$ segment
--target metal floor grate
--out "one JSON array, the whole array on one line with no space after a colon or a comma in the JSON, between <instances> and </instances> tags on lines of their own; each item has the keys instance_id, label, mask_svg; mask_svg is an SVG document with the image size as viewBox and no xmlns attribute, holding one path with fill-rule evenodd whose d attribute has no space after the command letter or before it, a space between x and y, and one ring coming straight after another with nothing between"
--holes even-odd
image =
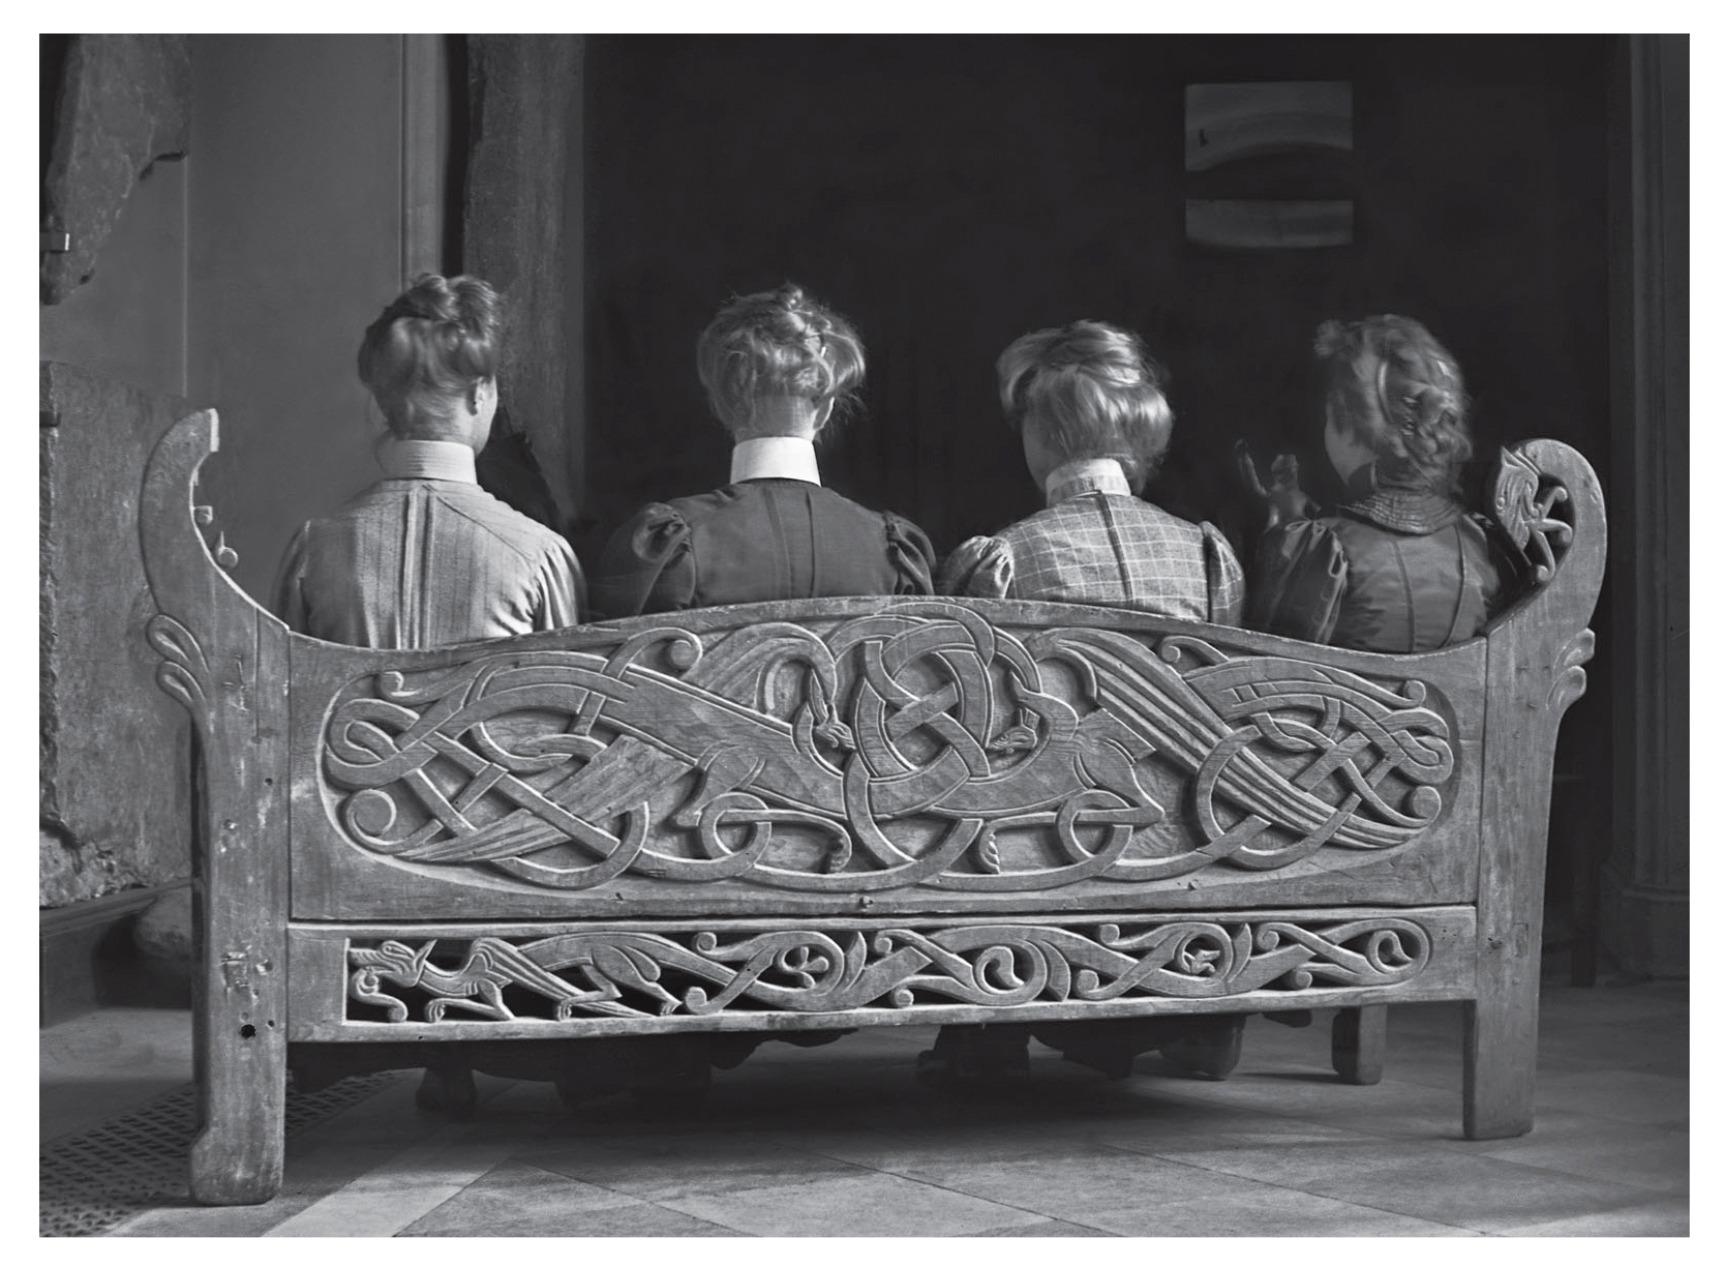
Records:
<instances>
[{"instance_id":1,"label":"metal floor grate","mask_svg":"<svg viewBox=\"0 0 1729 1278\"><path fill-rule=\"evenodd\" d=\"M39 1157L40 1237L71 1237L97 1235L152 1207L188 1201L188 1156L197 1127L197 1094L189 1083L141 1109L85 1131L60 1138L42 1146ZM290 1136L376 1093L397 1077L387 1073L350 1078L313 1093L288 1092L285 1127Z\"/></svg>"}]
</instances>

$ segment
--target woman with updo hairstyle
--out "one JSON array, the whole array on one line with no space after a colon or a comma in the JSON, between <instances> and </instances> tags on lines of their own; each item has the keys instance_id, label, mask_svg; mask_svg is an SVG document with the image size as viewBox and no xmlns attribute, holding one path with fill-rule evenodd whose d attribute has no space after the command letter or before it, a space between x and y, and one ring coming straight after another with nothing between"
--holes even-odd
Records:
<instances>
[{"instance_id":1,"label":"woman with updo hairstyle","mask_svg":"<svg viewBox=\"0 0 1729 1278\"><path fill-rule=\"evenodd\" d=\"M429 648L571 626L579 622L584 583L575 556L563 537L492 497L477 482L476 457L490 437L498 402L497 374L503 351L502 319L496 292L481 278L425 275L388 305L366 330L357 357L358 372L388 426L376 452L384 477L329 516L305 522L291 541L276 579L275 611L291 628L321 639L366 648ZM470 1069L454 1062L426 1072L416 1098L423 1108L463 1111L472 1106L476 1090Z\"/></svg>"},{"instance_id":2,"label":"woman with updo hairstyle","mask_svg":"<svg viewBox=\"0 0 1729 1278\"><path fill-rule=\"evenodd\" d=\"M1034 599L1127 607L1161 615L1236 626L1243 602L1243 575L1228 542L1214 526L1187 522L1138 497L1156 471L1169 445L1174 419L1165 394L1166 376L1134 333L1100 322L1085 320L1024 335L1010 344L997 361L998 390L1005 417L1021 443L1030 476L1044 494L1045 508L992 536L970 538L949 555L939 575L938 593L979 597ZM920 1081L943 1088L1028 1072L1027 1035L1061 1035L1064 1026L1027 1023L1018 1025L944 1026L916 1064ZM1157 1025L1099 1026L1088 1033L1095 1046L1119 1034L1136 1044L1152 1041L1172 1064L1196 1074L1222 1078L1234 1067L1241 1048L1242 1015L1160 1018ZM1053 1046L1073 1041L1050 1036Z\"/></svg>"},{"instance_id":3,"label":"woman with updo hairstyle","mask_svg":"<svg viewBox=\"0 0 1729 1278\"><path fill-rule=\"evenodd\" d=\"M369 648L427 648L574 625L579 619L583 580L571 547L559 534L493 498L476 483L476 456L489 440L498 403L497 373L503 351L502 316L493 288L478 277L422 275L368 326L358 352L356 369L388 426L376 452L384 477L328 517L307 521L293 537L278 575L275 599L277 613L294 629L326 640Z\"/></svg>"},{"instance_id":4,"label":"woman with updo hairstyle","mask_svg":"<svg viewBox=\"0 0 1729 1278\"><path fill-rule=\"evenodd\" d=\"M871 511L823 486L813 443L840 409L853 402L865 372L865 350L857 333L845 319L789 283L778 290L737 297L722 308L697 341L697 371L713 414L734 440L728 484L711 492L651 503L627 521L609 540L593 590L597 615L617 617L723 604L850 595L924 595L931 590L932 551L922 530L896 515Z\"/></svg>"},{"instance_id":5,"label":"woman with updo hairstyle","mask_svg":"<svg viewBox=\"0 0 1729 1278\"><path fill-rule=\"evenodd\" d=\"M1021 442L1030 475L1045 497L1045 508L990 537L971 537L948 557L939 576L940 593L986 597L1006 597L1123 606L1174 617L1237 625L1243 594L1243 575L1227 540L1210 523L1190 524L1139 498L1169 446L1174 418L1164 392L1167 378L1134 333L1106 324L1085 320L1024 335L1009 345L996 364L1004 417Z\"/></svg>"},{"instance_id":6,"label":"woman with updo hairstyle","mask_svg":"<svg viewBox=\"0 0 1729 1278\"><path fill-rule=\"evenodd\" d=\"M1245 455L1241 456L1246 481L1269 505L1268 525L1257 556L1244 623L1251 628L1340 647L1399 653L1430 651L1482 633L1510 576L1503 554L1481 521L1460 501L1459 474L1472 451L1466 390L1459 364L1422 324L1405 316L1380 315L1349 323L1330 321L1320 326L1313 345L1322 387L1325 454L1343 486L1345 501L1324 515L1301 490L1294 457L1277 458L1270 485L1264 484Z\"/></svg>"}]
</instances>

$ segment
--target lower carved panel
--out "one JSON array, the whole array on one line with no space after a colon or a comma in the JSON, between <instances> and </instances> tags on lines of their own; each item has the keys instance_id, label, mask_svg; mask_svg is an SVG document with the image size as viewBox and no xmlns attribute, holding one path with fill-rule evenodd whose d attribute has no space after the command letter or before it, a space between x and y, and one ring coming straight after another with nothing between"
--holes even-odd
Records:
<instances>
[{"instance_id":1,"label":"lower carved panel","mask_svg":"<svg viewBox=\"0 0 1729 1278\"><path fill-rule=\"evenodd\" d=\"M932 1007L1049 1008L1057 1017L1148 1001L1221 999L1258 992L1289 993L1351 987L1396 990L1420 981L1437 949L1433 919L1390 915L1354 918L1141 920L1075 923L1010 921L712 930L591 930L542 937L396 938L347 941L347 1023L435 1023L457 1021L566 1022L588 1019L759 1018L765 1013L830 1014Z\"/></svg>"}]
</instances>

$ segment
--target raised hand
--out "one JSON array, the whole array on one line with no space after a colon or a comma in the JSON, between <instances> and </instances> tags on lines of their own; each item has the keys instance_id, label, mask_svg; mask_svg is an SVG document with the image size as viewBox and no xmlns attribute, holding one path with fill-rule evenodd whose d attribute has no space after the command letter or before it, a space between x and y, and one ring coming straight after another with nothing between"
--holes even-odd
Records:
<instances>
[{"instance_id":1,"label":"raised hand","mask_svg":"<svg viewBox=\"0 0 1729 1278\"><path fill-rule=\"evenodd\" d=\"M1234 448L1239 475L1245 487L1268 507L1267 527L1275 527L1283 523L1312 517L1319 509L1300 487L1299 463L1295 454L1283 453L1275 456L1269 468L1270 481L1263 481L1246 441L1239 439Z\"/></svg>"}]
</instances>

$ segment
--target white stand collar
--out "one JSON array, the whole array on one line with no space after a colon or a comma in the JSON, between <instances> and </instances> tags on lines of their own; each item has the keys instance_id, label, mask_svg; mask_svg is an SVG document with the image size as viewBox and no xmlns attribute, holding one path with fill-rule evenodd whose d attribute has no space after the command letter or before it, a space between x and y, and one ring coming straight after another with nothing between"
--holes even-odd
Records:
<instances>
[{"instance_id":1,"label":"white stand collar","mask_svg":"<svg viewBox=\"0 0 1729 1278\"><path fill-rule=\"evenodd\" d=\"M749 480L774 478L798 480L819 485L821 480L812 440L792 436L767 436L739 441L732 450L729 482L736 483Z\"/></svg>"},{"instance_id":2,"label":"white stand collar","mask_svg":"<svg viewBox=\"0 0 1729 1278\"><path fill-rule=\"evenodd\" d=\"M1072 461L1056 468L1047 475L1045 485L1047 505L1053 505L1093 492L1121 495L1132 495L1129 483L1120 463L1113 458L1089 458Z\"/></svg>"},{"instance_id":3,"label":"white stand collar","mask_svg":"<svg viewBox=\"0 0 1729 1278\"><path fill-rule=\"evenodd\" d=\"M386 477L400 479L433 479L473 484L477 482L475 453L468 445L449 441L391 439L382 444L378 451L378 459Z\"/></svg>"}]
</instances>

